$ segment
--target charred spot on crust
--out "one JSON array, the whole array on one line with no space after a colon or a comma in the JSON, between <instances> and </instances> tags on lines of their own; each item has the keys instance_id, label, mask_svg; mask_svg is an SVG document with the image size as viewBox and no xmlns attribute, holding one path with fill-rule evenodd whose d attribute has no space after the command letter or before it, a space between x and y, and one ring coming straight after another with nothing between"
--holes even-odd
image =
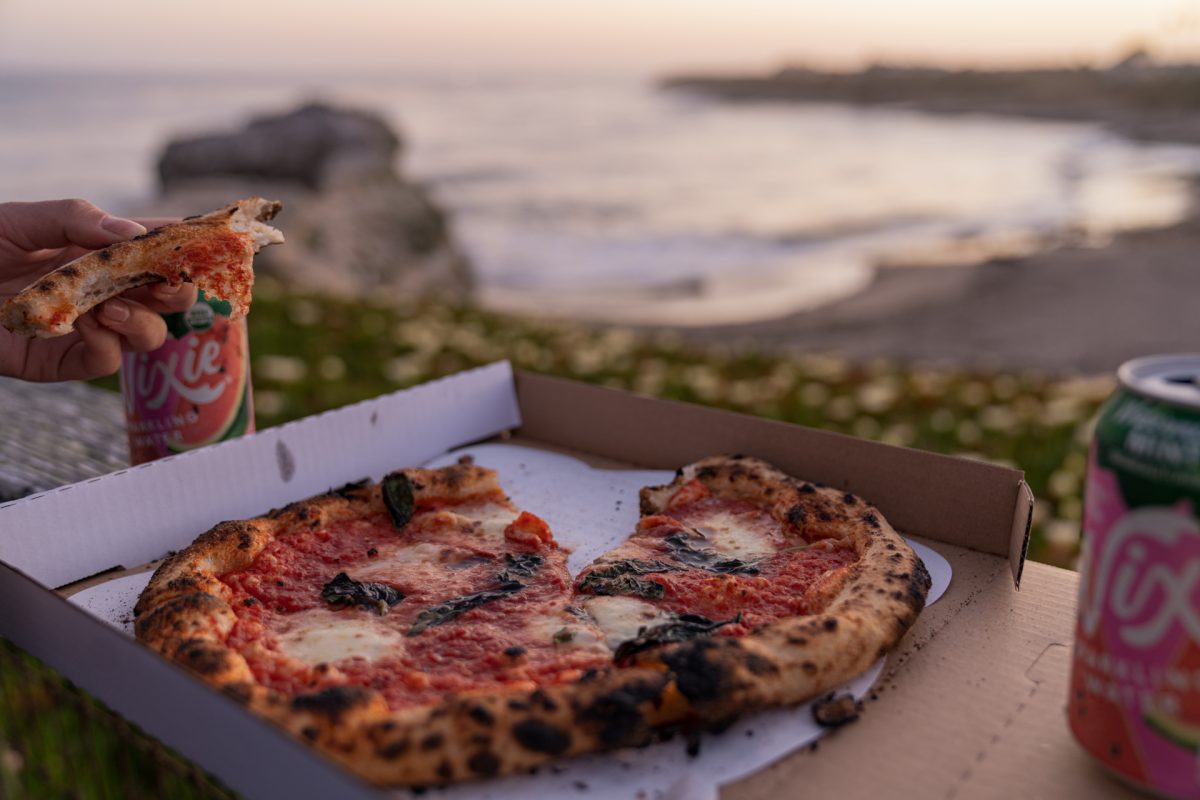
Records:
<instances>
[{"instance_id":1,"label":"charred spot on crust","mask_svg":"<svg viewBox=\"0 0 1200 800\"><path fill-rule=\"evenodd\" d=\"M421 740L420 746L422 750L433 750L439 748L444 742L444 738L442 734L438 733L431 733Z\"/></svg>"},{"instance_id":2,"label":"charred spot on crust","mask_svg":"<svg viewBox=\"0 0 1200 800\"><path fill-rule=\"evenodd\" d=\"M508 706L511 710L518 711L529 711L533 706L527 701L514 698L508 701Z\"/></svg>"},{"instance_id":3,"label":"charred spot on crust","mask_svg":"<svg viewBox=\"0 0 1200 800\"><path fill-rule=\"evenodd\" d=\"M204 627L204 620L213 614L228 608L224 601L204 592L193 592L173 599L137 618L135 625L137 636L143 639L149 638L156 629L162 628L181 633L186 629L194 630Z\"/></svg>"},{"instance_id":4,"label":"charred spot on crust","mask_svg":"<svg viewBox=\"0 0 1200 800\"><path fill-rule=\"evenodd\" d=\"M473 773L482 777L490 777L496 774L500 766L500 762L496 755L489 751L483 751L473 755L468 759L467 766Z\"/></svg>"},{"instance_id":5,"label":"charred spot on crust","mask_svg":"<svg viewBox=\"0 0 1200 800\"><path fill-rule=\"evenodd\" d=\"M749 671L753 674L758 676L778 674L780 670L778 666L769 659L757 654L748 652L745 657L745 663Z\"/></svg>"},{"instance_id":6,"label":"charred spot on crust","mask_svg":"<svg viewBox=\"0 0 1200 800\"><path fill-rule=\"evenodd\" d=\"M189 221L193 220L198 219L202 216L200 215L193 215L189 216L183 217L183 221Z\"/></svg>"},{"instance_id":7,"label":"charred spot on crust","mask_svg":"<svg viewBox=\"0 0 1200 800\"><path fill-rule=\"evenodd\" d=\"M38 283L35 288L38 291L47 293L53 291L55 287L55 282L51 279L45 279Z\"/></svg>"},{"instance_id":8,"label":"charred spot on crust","mask_svg":"<svg viewBox=\"0 0 1200 800\"><path fill-rule=\"evenodd\" d=\"M379 755L385 759L391 760L399 757L405 753L409 747L409 739L401 739L378 750Z\"/></svg>"},{"instance_id":9,"label":"charred spot on crust","mask_svg":"<svg viewBox=\"0 0 1200 800\"><path fill-rule=\"evenodd\" d=\"M825 522L829 522L833 520L832 515L824 509L818 510L818 517L821 521Z\"/></svg>"},{"instance_id":10,"label":"charred spot on crust","mask_svg":"<svg viewBox=\"0 0 1200 800\"><path fill-rule=\"evenodd\" d=\"M673 673L680 692L692 702L701 702L719 699L730 684L728 667L720 661L716 652L721 645L710 639L697 639L680 645L676 648L663 652L660 657Z\"/></svg>"},{"instance_id":11,"label":"charred spot on crust","mask_svg":"<svg viewBox=\"0 0 1200 800\"><path fill-rule=\"evenodd\" d=\"M204 640L191 639L182 643L177 650L175 657L196 672L202 675L210 675L220 672L228 666L228 652L222 647L217 647Z\"/></svg>"},{"instance_id":12,"label":"charred spot on crust","mask_svg":"<svg viewBox=\"0 0 1200 800\"><path fill-rule=\"evenodd\" d=\"M362 491L370 486L371 482L369 478L365 478L360 480L347 483L340 487L331 488L327 494L338 496L348 500L352 500L357 499Z\"/></svg>"},{"instance_id":13,"label":"charred spot on crust","mask_svg":"<svg viewBox=\"0 0 1200 800\"><path fill-rule=\"evenodd\" d=\"M468 711L468 716L481 725L490 726L494 723L494 715L485 707L481 705L474 705Z\"/></svg>"},{"instance_id":14,"label":"charred spot on crust","mask_svg":"<svg viewBox=\"0 0 1200 800\"><path fill-rule=\"evenodd\" d=\"M453 773L450 763L446 760L443 760L438 766L436 770L437 775L443 780L448 780L452 777Z\"/></svg>"},{"instance_id":15,"label":"charred spot on crust","mask_svg":"<svg viewBox=\"0 0 1200 800\"><path fill-rule=\"evenodd\" d=\"M570 747L571 739L570 732L542 720L532 718L521 721L512 727L513 734L518 743L529 750L554 756L561 755Z\"/></svg>"},{"instance_id":16,"label":"charred spot on crust","mask_svg":"<svg viewBox=\"0 0 1200 800\"><path fill-rule=\"evenodd\" d=\"M845 493L842 498L844 503L848 505L855 505L857 502L857 497L851 493Z\"/></svg>"},{"instance_id":17,"label":"charred spot on crust","mask_svg":"<svg viewBox=\"0 0 1200 800\"><path fill-rule=\"evenodd\" d=\"M695 478L703 480L708 479L713 479L717 477L719 473L718 467L708 465L697 470L695 474Z\"/></svg>"},{"instance_id":18,"label":"charred spot on crust","mask_svg":"<svg viewBox=\"0 0 1200 800\"><path fill-rule=\"evenodd\" d=\"M807 519L807 510L801 505L797 504L788 509L786 513L786 519L788 523L796 527L802 527Z\"/></svg>"},{"instance_id":19,"label":"charred spot on crust","mask_svg":"<svg viewBox=\"0 0 1200 800\"><path fill-rule=\"evenodd\" d=\"M249 685L242 683L228 684L222 687L221 692L236 702L242 705L249 703L251 696L251 690Z\"/></svg>"},{"instance_id":20,"label":"charred spot on crust","mask_svg":"<svg viewBox=\"0 0 1200 800\"><path fill-rule=\"evenodd\" d=\"M342 714L366 702L371 695L369 690L355 686L336 686L315 693L296 696L292 701L292 708L297 711L308 712L327 717L336 722Z\"/></svg>"},{"instance_id":21,"label":"charred spot on crust","mask_svg":"<svg viewBox=\"0 0 1200 800\"><path fill-rule=\"evenodd\" d=\"M510 646L502 651L503 655L509 658L514 659L520 658L522 656L527 652L525 647L519 646Z\"/></svg>"},{"instance_id":22,"label":"charred spot on crust","mask_svg":"<svg viewBox=\"0 0 1200 800\"><path fill-rule=\"evenodd\" d=\"M869 526L877 528L879 527L879 522L877 516L873 513L868 512L862 516L862 520Z\"/></svg>"},{"instance_id":23,"label":"charred spot on crust","mask_svg":"<svg viewBox=\"0 0 1200 800\"><path fill-rule=\"evenodd\" d=\"M833 617L829 617L822 622L822 627L827 631L834 631L838 626L837 619Z\"/></svg>"},{"instance_id":24,"label":"charred spot on crust","mask_svg":"<svg viewBox=\"0 0 1200 800\"><path fill-rule=\"evenodd\" d=\"M252 538L250 534L244 531L238 533L238 549L245 550L249 549L252 545Z\"/></svg>"},{"instance_id":25,"label":"charred spot on crust","mask_svg":"<svg viewBox=\"0 0 1200 800\"><path fill-rule=\"evenodd\" d=\"M799 486L798 491L802 493L809 494L815 493L816 490L812 484L808 483L804 483Z\"/></svg>"},{"instance_id":26,"label":"charred spot on crust","mask_svg":"<svg viewBox=\"0 0 1200 800\"><path fill-rule=\"evenodd\" d=\"M539 704L544 710L552 712L558 709L558 704L547 694L542 689L536 689L530 696L530 701Z\"/></svg>"},{"instance_id":27,"label":"charred spot on crust","mask_svg":"<svg viewBox=\"0 0 1200 800\"><path fill-rule=\"evenodd\" d=\"M301 729L301 733L308 741L314 741L318 738L319 730L314 726L306 726Z\"/></svg>"},{"instance_id":28,"label":"charred spot on crust","mask_svg":"<svg viewBox=\"0 0 1200 800\"><path fill-rule=\"evenodd\" d=\"M78 268L73 265L68 265L59 269L59 273L64 277L69 278L76 278L80 275ZM101 255L102 259L107 260L106 256ZM111 254L108 254L108 258L111 258ZM103 254L107 251L100 251Z\"/></svg>"},{"instance_id":29,"label":"charred spot on crust","mask_svg":"<svg viewBox=\"0 0 1200 800\"><path fill-rule=\"evenodd\" d=\"M597 737L606 749L625 745L642 743L648 734L643 714L638 707L646 701L658 701L666 684L666 676L661 680L647 680L630 682L614 690L600 694L579 713L579 720L595 730Z\"/></svg>"},{"instance_id":30,"label":"charred spot on crust","mask_svg":"<svg viewBox=\"0 0 1200 800\"><path fill-rule=\"evenodd\" d=\"M817 665L811 661L804 661L801 666L801 667L805 674L811 676L816 674L818 670Z\"/></svg>"}]
</instances>

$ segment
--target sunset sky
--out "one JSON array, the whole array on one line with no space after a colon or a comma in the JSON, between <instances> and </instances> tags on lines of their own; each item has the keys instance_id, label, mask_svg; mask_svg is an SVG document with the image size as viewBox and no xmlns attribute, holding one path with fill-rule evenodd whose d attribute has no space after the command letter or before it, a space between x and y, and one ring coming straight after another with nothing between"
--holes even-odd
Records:
<instances>
[{"instance_id":1,"label":"sunset sky","mask_svg":"<svg viewBox=\"0 0 1200 800\"><path fill-rule=\"evenodd\" d=\"M518 69L643 73L685 68L764 68L788 61L848 69L876 60L982 66L1109 63L1141 41L1168 58L1200 56L1200 0L847 0L815 2L804 0L439 0L433 3L398 0L210 0L200 3L135 0L0 0L0 66L111 69L275 68L308 72L389 69Z\"/></svg>"}]
</instances>

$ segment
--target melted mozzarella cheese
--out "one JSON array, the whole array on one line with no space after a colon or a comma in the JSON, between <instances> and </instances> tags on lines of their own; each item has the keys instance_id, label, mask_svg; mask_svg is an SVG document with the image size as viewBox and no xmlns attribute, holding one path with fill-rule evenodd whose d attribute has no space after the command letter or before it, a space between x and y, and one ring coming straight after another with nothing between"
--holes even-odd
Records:
<instances>
[{"instance_id":1,"label":"melted mozzarella cheese","mask_svg":"<svg viewBox=\"0 0 1200 800\"><path fill-rule=\"evenodd\" d=\"M725 557L750 560L774 554L775 547L767 530L755 526L752 518L748 519L746 515L718 512L707 516L693 527L705 536L707 545Z\"/></svg>"},{"instance_id":2,"label":"melted mozzarella cheese","mask_svg":"<svg viewBox=\"0 0 1200 800\"><path fill-rule=\"evenodd\" d=\"M470 551L438 543L422 542L409 545L380 546L375 557L358 563L347 572L354 580L385 583L407 592L416 587L435 587L451 596L468 590L474 579L470 570L455 568L459 564L466 566L479 557Z\"/></svg>"},{"instance_id":3,"label":"melted mozzarella cheese","mask_svg":"<svg viewBox=\"0 0 1200 800\"><path fill-rule=\"evenodd\" d=\"M577 617L564 610L559 613L539 615L531 618L525 623L525 630L530 641L539 644L552 644L565 647L605 647L596 631Z\"/></svg>"},{"instance_id":4,"label":"melted mozzarella cheese","mask_svg":"<svg viewBox=\"0 0 1200 800\"><path fill-rule=\"evenodd\" d=\"M520 513L492 503L483 503L476 505L459 506L453 511L447 509L435 512L423 518L423 524L432 524L470 529L470 536L487 540L504 541L504 531Z\"/></svg>"},{"instance_id":5,"label":"melted mozzarella cheese","mask_svg":"<svg viewBox=\"0 0 1200 800\"><path fill-rule=\"evenodd\" d=\"M310 664L331 663L350 658L374 660L403 650L404 638L400 633L381 624L374 612L330 612L320 608L294 615L290 630L279 636L279 647L285 655Z\"/></svg>"},{"instance_id":6,"label":"melted mozzarella cheese","mask_svg":"<svg viewBox=\"0 0 1200 800\"><path fill-rule=\"evenodd\" d=\"M672 620L673 616L669 613L637 598L622 596L588 596L581 599L581 604L596 622L604 634L607 646L614 652L621 643L634 639L637 635L640 628L663 624Z\"/></svg>"}]
</instances>

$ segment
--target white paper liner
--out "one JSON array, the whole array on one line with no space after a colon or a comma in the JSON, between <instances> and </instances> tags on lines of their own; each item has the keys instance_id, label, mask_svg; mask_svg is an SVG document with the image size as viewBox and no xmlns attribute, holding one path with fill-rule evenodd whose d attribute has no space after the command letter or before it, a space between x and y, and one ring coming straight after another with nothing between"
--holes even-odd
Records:
<instances>
[{"instance_id":1,"label":"white paper liner","mask_svg":"<svg viewBox=\"0 0 1200 800\"><path fill-rule=\"evenodd\" d=\"M689 756L683 740L666 741L642 749L573 758L544 768L534 775L522 775L428 791L421 796L461 800L529 800L534 797L627 798L634 800L716 800L720 786L751 774L818 739L825 729L813 722L810 703L798 707L760 712L740 721L721 734L703 734L699 741L700 758ZM503 486L517 507L535 513L549 524L557 542L571 551L567 563L573 575L631 534L639 517L638 491L644 486L668 483L674 475L669 471L595 469L573 457L515 445L486 444L458 449L429 461L426 467L446 466L469 453L479 465L498 470ZM70 600L132 636L133 606L152 575L148 572L113 580L75 594ZM948 588L953 573L946 559L928 547L908 539L931 573L932 585L925 605L934 603ZM839 688L862 700L884 667L882 658L862 675ZM405 798L412 793L399 789L393 795Z\"/></svg>"}]
</instances>

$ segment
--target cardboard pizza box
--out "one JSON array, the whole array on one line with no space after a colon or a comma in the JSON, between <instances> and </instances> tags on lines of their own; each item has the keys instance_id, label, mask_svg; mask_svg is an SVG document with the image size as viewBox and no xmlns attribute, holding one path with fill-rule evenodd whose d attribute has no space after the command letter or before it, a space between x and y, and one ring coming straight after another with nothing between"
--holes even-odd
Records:
<instances>
[{"instance_id":1,"label":"cardboard pizza box","mask_svg":"<svg viewBox=\"0 0 1200 800\"><path fill-rule=\"evenodd\" d=\"M146 564L190 543L197 534L220 520L247 517L347 482L427 461L461 445L501 437L530 447L569 453L595 464L669 470L714 452L747 452L774 462L789 472L851 491L873 501L897 529L940 552L954 568L947 595L924 613L887 662L861 720L749 777L722 787L720 797L753 799L791 796L800 785L808 796L873 797L882 796L1119 796L1125 791L1100 773L1069 737L1064 714L1076 580L1073 573L1024 562L1033 499L1018 470L911 450L736 414L522 373L500 363L260 432L255 435L121 471L0 506L0 632L148 731L251 798L314 796L375 799L388 794L363 783L65 598L73 590L112 578L115 568ZM605 797L603 786L596 785L588 796Z\"/></svg>"}]
</instances>

